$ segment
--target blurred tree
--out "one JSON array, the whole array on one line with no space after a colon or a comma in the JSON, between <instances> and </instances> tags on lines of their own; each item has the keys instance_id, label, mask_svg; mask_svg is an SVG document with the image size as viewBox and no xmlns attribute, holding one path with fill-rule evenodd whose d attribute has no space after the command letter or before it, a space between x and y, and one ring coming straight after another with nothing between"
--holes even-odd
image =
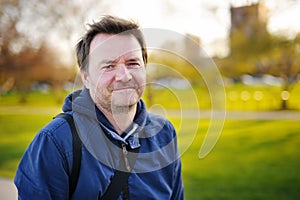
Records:
<instances>
[{"instance_id":1,"label":"blurred tree","mask_svg":"<svg viewBox=\"0 0 300 200\"><path fill-rule=\"evenodd\" d=\"M166 41L157 49L152 49L149 54L149 65L152 65L148 69L150 76L153 80L166 78L168 77L188 80L191 84L195 85L199 85L203 84L203 78L202 76L206 68L211 67L212 63L210 58L202 51L200 42L195 42L191 35L182 35L181 37L175 40L174 39L170 39Z\"/></svg>"},{"instance_id":2,"label":"blurred tree","mask_svg":"<svg viewBox=\"0 0 300 200\"><path fill-rule=\"evenodd\" d=\"M300 73L300 33L293 39L287 39L283 37L274 37L273 44L268 57L261 59L261 69L265 73L270 74L277 77L280 77L282 81L282 89L281 98L282 102L281 105L281 109L286 110L284 109L289 109L288 104L288 97L295 83L296 83Z\"/></svg>"},{"instance_id":3,"label":"blurred tree","mask_svg":"<svg viewBox=\"0 0 300 200\"><path fill-rule=\"evenodd\" d=\"M295 39L288 39L284 37L274 36L257 31L254 37L248 38L240 32L234 34L235 39L231 48L231 55L224 59L218 59L217 62L223 75L231 78L235 80L239 80L242 74L247 74L260 77L265 74L273 75L282 79L282 93L287 92L289 95L300 73L300 33ZM280 109L289 109L287 102L289 99L281 96L282 103Z\"/></svg>"},{"instance_id":4,"label":"blurred tree","mask_svg":"<svg viewBox=\"0 0 300 200\"><path fill-rule=\"evenodd\" d=\"M162 50L154 50L156 51L152 51L149 55L148 69L149 75L148 77L153 80L168 78L185 79L193 85L203 85L203 79L200 73L199 72L200 70L195 66L186 58L182 57L182 55L178 55L175 53Z\"/></svg>"},{"instance_id":5,"label":"blurred tree","mask_svg":"<svg viewBox=\"0 0 300 200\"><path fill-rule=\"evenodd\" d=\"M75 35L84 29L84 22L91 10L95 8L95 5L100 5L99 1L93 0L88 0L84 2L77 0L66 1L62 0L54 0L50 1L42 0L4 0L0 2L0 89L7 90L13 87L21 92L21 101L25 100L26 94L32 82L46 82L57 88L61 87L64 82L69 80L71 75L74 75L74 60L67 62L67 55L62 53L62 45L67 46L72 53L73 49L72 39L79 36ZM60 68L68 64L70 68ZM100 9L107 8L102 6Z\"/></svg>"},{"instance_id":6,"label":"blurred tree","mask_svg":"<svg viewBox=\"0 0 300 200\"><path fill-rule=\"evenodd\" d=\"M272 48L273 42L273 38L267 31L260 23L252 23L248 31L241 29L236 29L231 32L230 52L230 56L229 56L221 61L219 59L219 63L221 66L221 70L223 75L230 77L234 79L239 80L240 76L244 74L248 74L257 75L260 73L258 66L256 64L262 59L269 56L269 54Z\"/></svg>"},{"instance_id":7,"label":"blurred tree","mask_svg":"<svg viewBox=\"0 0 300 200\"><path fill-rule=\"evenodd\" d=\"M232 25L230 35L230 55L224 59L215 59L223 75L238 81L242 75L247 74L259 77L268 74L282 78L282 92L283 96L281 95L282 104L280 109L288 109L287 100L288 102L288 95L300 72L299 59L300 47L300 37L299 35L293 39L280 36L271 35L266 28L266 21L260 21L258 17L259 15L257 8L258 4L239 8L231 8L235 13L236 18L232 18Z\"/></svg>"}]
</instances>

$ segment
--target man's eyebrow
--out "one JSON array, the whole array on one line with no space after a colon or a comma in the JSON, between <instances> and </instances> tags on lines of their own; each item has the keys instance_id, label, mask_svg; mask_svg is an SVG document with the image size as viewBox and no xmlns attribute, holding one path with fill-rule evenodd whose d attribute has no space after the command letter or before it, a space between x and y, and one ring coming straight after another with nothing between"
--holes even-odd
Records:
<instances>
[{"instance_id":1,"label":"man's eyebrow","mask_svg":"<svg viewBox=\"0 0 300 200\"><path fill-rule=\"evenodd\" d=\"M119 60L117 59L106 59L102 60L98 63L101 64L106 64L115 63Z\"/></svg>"},{"instance_id":2,"label":"man's eyebrow","mask_svg":"<svg viewBox=\"0 0 300 200\"><path fill-rule=\"evenodd\" d=\"M115 59L106 59L102 60L98 63L99 65L106 64L116 63L121 59L119 58ZM141 62L142 60L141 58L137 57L134 57L126 59L125 63L126 62L130 62L137 61Z\"/></svg>"},{"instance_id":3,"label":"man's eyebrow","mask_svg":"<svg viewBox=\"0 0 300 200\"><path fill-rule=\"evenodd\" d=\"M138 57L132 57L134 58L130 58L125 61L140 61L142 60Z\"/></svg>"}]
</instances>

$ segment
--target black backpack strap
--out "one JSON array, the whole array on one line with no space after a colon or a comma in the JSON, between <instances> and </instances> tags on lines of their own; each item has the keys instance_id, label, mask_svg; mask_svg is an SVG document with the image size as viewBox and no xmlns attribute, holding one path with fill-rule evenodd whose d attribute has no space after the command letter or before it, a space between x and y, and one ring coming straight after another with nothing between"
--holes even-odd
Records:
<instances>
[{"instance_id":1,"label":"black backpack strap","mask_svg":"<svg viewBox=\"0 0 300 200\"><path fill-rule=\"evenodd\" d=\"M80 170L80 166L82 153L82 143L77 132L74 121L73 116L65 113L60 113L54 118L64 118L68 123L71 129L72 133L72 142L73 156L73 160L72 169L71 173L69 177L69 198L70 200L76 188L77 183L79 175Z\"/></svg>"},{"instance_id":2,"label":"black backpack strap","mask_svg":"<svg viewBox=\"0 0 300 200\"><path fill-rule=\"evenodd\" d=\"M117 170L114 175L108 187L108 188L104 194L101 198L98 199L103 200L116 200L120 194L122 190L122 189L127 183L128 177L129 179L130 174L129 172L125 172Z\"/></svg>"},{"instance_id":3,"label":"black backpack strap","mask_svg":"<svg viewBox=\"0 0 300 200\"><path fill-rule=\"evenodd\" d=\"M120 170L116 170L114 175L108 187L108 188L104 194L101 198L99 197L100 200L116 200L122 191L127 194L122 194L128 197L124 199L129 199L128 183L128 179L131 173L130 171L128 172ZM137 159L137 155L139 151L139 147L135 149L131 150L132 153L126 155L127 156L128 155L128 159L130 167L133 168L136 160ZM120 158L120 165L122 166L121 169L125 169L125 164Z\"/></svg>"},{"instance_id":4,"label":"black backpack strap","mask_svg":"<svg viewBox=\"0 0 300 200\"><path fill-rule=\"evenodd\" d=\"M72 170L70 175L69 178L69 198L70 200L76 188L77 183L80 170L80 166L82 153L81 148L82 150L82 143L76 130L76 129L73 118L71 115L64 113L60 113L54 118L64 118L68 123L71 129L72 133L73 160ZM117 199L120 194L122 190L122 189L127 188L127 193L129 193L127 184L129 176L130 176L131 172L127 172L120 170L116 170L115 174L112 179L108 188L102 197L98 196L100 200L113 200ZM139 147L135 149L131 150L132 154L128 154L129 165L133 168L134 165L139 151ZM125 164L121 162L120 164L124 167L122 168L125 169Z\"/></svg>"}]
</instances>

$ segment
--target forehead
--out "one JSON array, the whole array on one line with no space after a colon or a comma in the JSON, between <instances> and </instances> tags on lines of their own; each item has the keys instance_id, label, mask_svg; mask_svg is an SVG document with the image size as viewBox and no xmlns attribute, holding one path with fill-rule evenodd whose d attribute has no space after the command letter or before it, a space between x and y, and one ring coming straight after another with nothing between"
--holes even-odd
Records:
<instances>
[{"instance_id":1,"label":"forehead","mask_svg":"<svg viewBox=\"0 0 300 200\"><path fill-rule=\"evenodd\" d=\"M142 57L142 53L140 44L134 36L130 34L126 35L122 35L98 34L93 39L90 46L90 59L95 59L99 62L103 59L109 59L113 60L122 57L131 56L138 56Z\"/></svg>"}]
</instances>

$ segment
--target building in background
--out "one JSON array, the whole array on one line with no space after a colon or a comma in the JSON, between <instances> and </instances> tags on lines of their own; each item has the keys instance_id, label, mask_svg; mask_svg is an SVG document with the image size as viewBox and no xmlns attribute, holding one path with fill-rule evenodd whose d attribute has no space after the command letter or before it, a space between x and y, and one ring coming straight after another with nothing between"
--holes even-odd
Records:
<instances>
[{"instance_id":1,"label":"building in background","mask_svg":"<svg viewBox=\"0 0 300 200\"><path fill-rule=\"evenodd\" d=\"M266 24L267 26L268 18L268 10L264 3L262 2L257 2L259 3L250 4L245 6L241 6L235 7L236 6L231 6L230 10L231 16L230 39L230 47L236 38L234 37L236 32L242 32L246 37L250 38L259 31L267 31Z\"/></svg>"}]
</instances>

